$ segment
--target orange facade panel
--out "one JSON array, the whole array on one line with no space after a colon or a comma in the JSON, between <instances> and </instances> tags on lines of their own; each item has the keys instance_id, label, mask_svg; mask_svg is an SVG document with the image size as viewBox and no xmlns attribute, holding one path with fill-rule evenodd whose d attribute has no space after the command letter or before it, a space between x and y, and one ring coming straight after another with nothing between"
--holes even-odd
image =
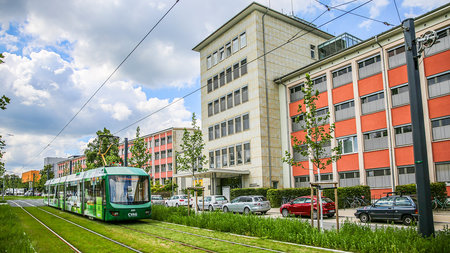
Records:
<instances>
[{"instance_id":1,"label":"orange facade panel","mask_svg":"<svg viewBox=\"0 0 450 253\"><path fill-rule=\"evenodd\" d=\"M446 141L444 141L436 142L432 143L433 153L433 161L436 162L443 162L450 161L450 151L449 153L450 147L450 140Z\"/></svg>"},{"instance_id":2,"label":"orange facade panel","mask_svg":"<svg viewBox=\"0 0 450 253\"><path fill-rule=\"evenodd\" d=\"M405 147L395 148L395 155L396 165L399 166L411 165L414 164L414 159L413 146L409 146Z\"/></svg>"},{"instance_id":3,"label":"orange facade panel","mask_svg":"<svg viewBox=\"0 0 450 253\"><path fill-rule=\"evenodd\" d=\"M332 173L332 165L330 164L328 165L327 166L326 164L325 169L321 170L320 171L321 174L328 173ZM314 174L316 175L318 174L317 169L318 168L314 166Z\"/></svg>"},{"instance_id":4,"label":"orange facade panel","mask_svg":"<svg viewBox=\"0 0 450 253\"><path fill-rule=\"evenodd\" d=\"M304 130L296 132L295 132L291 134L291 144L292 146L294 144L293 140L295 139L293 138L297 138L297 140L304 140L306 135L306 131Z\"/></svg>"},{"instance_id":5,"label":"orange facade panel","mask_svg":"<svg viewBox=\"0 0 450 253\"><path fill-rule=\"evenodd\" d=\"M355 171L359 170L359 163L358 154L356 153L354 154L342 155L340 159L337 161L337 170L338 172L347 171Z\"/></svg>"},{"instance_id":6,"label":"orange facade panel","mask_svg":"<svg viewBox=\"0 0 450 253\"><path fill-rule=\"evenodd\" d=\"M364 152L363 157L364 155L364 165L365 169L380 168L390 167L389 155L389 151L387 150L379 150L381 151Z\"/></svg>"},{"instance_id":7,"label":"orange facade panel","mask_svg":"<svg viewBox=\"0 0 450 253\"><path fill-rule=\"evenodd\" d=\"M441 53L436 54L425 58L424 60L425 76L429 76L440 73L445 71L450 70L450 50L448 50Z\"/></svg>"},{"instance_id":8,"label":"orange facade panel","mask_svg":"<svg viewBox=\"0 0 450 253\"><path fill-rule=\"evenodd\" d=\"M30 171L22 173L22 183L33 182L33 174L34 176L34 182L38 182L40 178L40 175L38 170L34 170Z\"/></svg>"},{"instance_id":9,"label":"orange facade panel","mask_svg":"<svg viewBox=\"0 0 450 253\"><path fill-rule=\"evenodd\" d=\"M309 175L309 169L305 169L308 168L309 168L309 161L304 161L300 163L305 167L303 168L300 166L293 166L293 176L302 176Z\"/></svg>"},{"instance_id":10,"label":"orange facade panel","mask_svg":"<svg viewBox=\"0 0 450 253\"><path fill-rule=\"evenodd\" d=\"M392 122L393 126L404 125L402 124L407 124L411 123L411 118L410 105L407 105L403 106L394 108L391 110L392 116Z\"/></svg>"},{"instance_id":11,"label":"orange facade panel","mask_svg":"<svg viewBox=\"0 0 450 253\"><path fill-rule=\"evenodd\" d=\"M371 198L374 199L378 199L382 197L385 197L387 193L392 192L392 189L390 188L386 188L384 189L373 189L369 190L371 191Z\"/></svg>"},{"instance_id":12,"label":"orange facade panel","mask_svg":"<svg viewBox=\"0 0 450 253\"><path fill-rule=\"evenodd\" d=\"M356 134L356 119L354 118L350 119L349 119L341 121L335 122L335 135L336 137L340 137L350 135Z\"/></svg>"},{"instance_id":13,"label":"orange facade panel","mask_svg":"<svg viewBox=\"0 0 450 253\"><path fill-rule=\"evenodd\" d=\"M297 101L289 104L289 114L291 117L299 114L299 106L300 104L303 105L303 99L298 101Z\"/></svg>"},{"instance_id":14,"label":"orange facade panel","mask_svg":"<svg viewBox=\"0 0 450 253\"><path fill-rule=\"evenodd\" d=\"M446 96L440 97L432 99L428 101L429 111L429 115L431 119L450 115L450 94Z\"/></svg>"},{"instance_id":15,"label":"orange facade panel","mask_svg":"<svg viewBox=\"0 0 450 253\"><path fill-rule=\"evenodd\" d=\"M350 83L339 87L332 90L333 104L334 104L342 102L353 99L354 97L353 89L353 85L354 84Z\"/></svg>"},{"instance_id":16,"label":"orange facade panel","mask_svg":"<svg viewBox=\"0 0 450 253\"><path fill-rule=\"evenodd\" d=\"M322 108L323 107L328 106L328 92L324 92L319 94L318 99L315 103L316 103L316 107L318 108Z\"/></svg>"},{"instance_id":17,"label":"orange facade panel","mask_svg":"<svg viewBox=\"0 0 450 253\"><path fill-rule=\"evenodd\" d=\"M406 65L402 65L402 66L392 69L388 71L388 78L389 86L392 87L402 84L406 83L408 82L407 73L407 69Z\"/></svg>"},{"instance_id":18,"label":"orange facade panel","mask_svg":"<svg viewBox=\"0 0 450 253\"><path fill-rule=\"evenodd\" d=\"M381 111L379 112L361 116L361 124L362 132L366 132L385 128L387 127L385 111Z\"/></svg>"},{"instance_id":19,"label":"orange facade panel","mask_svg":"<svg viewBox=\"0 0 450 253\"><path fill-rule=\"evenodd\" d=\"M383 87L382 74L380 73L358 81L358 86L359 96L363 96L369 94L382 90L383 90Z\"/></svg>"}]
</instances>

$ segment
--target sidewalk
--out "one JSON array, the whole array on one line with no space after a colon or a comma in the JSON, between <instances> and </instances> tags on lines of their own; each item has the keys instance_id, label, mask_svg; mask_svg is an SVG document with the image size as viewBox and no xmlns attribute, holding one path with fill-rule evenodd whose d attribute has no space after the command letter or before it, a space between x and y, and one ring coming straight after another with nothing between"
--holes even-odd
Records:
<instances>
[{"instance_id":1,"label":"sidewalk","mask_svg":"<svg viewBox=\"0 0 450 253\"><path fill-rule=\"evenodd\" d=\"M439 210L437 211L433 211L433 219L435 223L449 223L450 225L450 211L443 211ZM355 215L354 214L356 211L356 209L346 208L348 209L339 209L338 211L340 219L341 218L345 218L356 219ZM268 214L274 215L278 214L279 216L280 212L280 208L270 208L272 209L268 211Z\"/></svg>"}]
</instances>

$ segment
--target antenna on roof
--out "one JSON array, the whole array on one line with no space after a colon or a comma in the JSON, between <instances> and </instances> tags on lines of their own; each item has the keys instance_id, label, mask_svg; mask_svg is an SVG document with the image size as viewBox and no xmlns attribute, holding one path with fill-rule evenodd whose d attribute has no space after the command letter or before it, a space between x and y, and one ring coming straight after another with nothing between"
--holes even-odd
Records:
<instances>
[{"instance_id":1,"label":"antenna on roof","mask_svg":"<svg viewBox=\"0 0 450 253\"><path fill-rule=\"evenodd\" d=\"M291 13L293 17L294 15L293 4L293 0L291 0Z\"/></svg>"}]
</instances>

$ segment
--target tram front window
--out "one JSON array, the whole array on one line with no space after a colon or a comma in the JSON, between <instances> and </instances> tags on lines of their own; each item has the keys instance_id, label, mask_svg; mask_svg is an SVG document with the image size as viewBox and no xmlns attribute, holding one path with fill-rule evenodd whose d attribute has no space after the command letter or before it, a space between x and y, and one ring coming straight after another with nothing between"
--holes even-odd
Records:
<instances>
[{"instance_id":1,"label":"tram front window","mask_svg":"<svg viewBox=\"0 0 450 253\"><path fill-rule=\"evenodd\" d=\"M110 196L110 202L118 204L130 205L141 204L149 202L149 194L148 190L149 186L149 182L148 177L144 176L124 176L109 176Z\"/></svg>"}]
</instances>

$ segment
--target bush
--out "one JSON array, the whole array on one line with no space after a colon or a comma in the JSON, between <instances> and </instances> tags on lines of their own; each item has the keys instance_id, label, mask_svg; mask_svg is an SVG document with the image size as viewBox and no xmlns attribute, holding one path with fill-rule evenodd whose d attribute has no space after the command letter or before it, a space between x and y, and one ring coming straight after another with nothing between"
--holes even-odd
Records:
<instances>
[{"instance_id":1,"label":"bush","mask_svg":"<svg viewBox=\"0 0 450 253\"><path fill-rule=\"evenodd\" d=\"M267 193L267 197L271 204L271 207L280 207L282 202L283 197L291 198L308 195L311 195L310 188L305 187L307 188L297 188L277 189L270 189Z\"/></svg>"},{"instance_id":2,"label":"bush","mask_svg":"<svg viewBox=\"0 0 450 253\"><path fill-rule=\"evenodd\" d=\"M443 182L436 182L430 184L431 196L434 197L446 197L447 195L446 188L446 184ZM401 192L406 195L412 195L416 194L416 184L409 184L405 185L401 185L395 187L397 192Z\"/></svg>"},{"instance_id":3,"label":"bush","mask_svg":"<svg viewBox=\"0 0 450 253\"><path fill-rule=\"evenodd\" d=\"M344 208L345 203L345 199L348 198L352 199L355 197L361 198L363 197L369 204L371 201L371 196L370 187L368 186L364 186L360 185L358 186L342 187L338 187L337 190L339 200L338 203L338 207L340 208ZM323 193L323 195L335 201L335 198L334 189L325 189Z\"/></svg>"},{"instance_id":4,"label":"bush","mask_svg":"<svg viewBox=\"0 0 450 253\"><path fill-rule=\"evenodd\" d=\"M175 207L153 206L152 215L153 219L202 228L244 235L253 236L288 242L357 252L447 252L450 241L450 230L446 229L442 231L437 232L435 237L424 238L419 235L414 227L405 228L387 227L377 227L374 229L367 225L360 225L348 222L344 223L339 232L333 229L322 232L310 226L309 222L305 222L297 219L271 218L266 218L256 215L237 215L229 213L210 212L206 212L195 215L187 216L187 208L181 207L177 208Z\"/></svg>"},{"instance_id":5,"label":"bush","mask_svg":"<svg viewBox=\"0 0 450 253\"><path fill-rule=\"evenodd\" d=\"M235 198L240 196L257 195L261 195L265 197L267 197L267 191L271 188L238 188L234 189L231 189L230 194L230 201Z\"/></svg>"}]
</instances>

